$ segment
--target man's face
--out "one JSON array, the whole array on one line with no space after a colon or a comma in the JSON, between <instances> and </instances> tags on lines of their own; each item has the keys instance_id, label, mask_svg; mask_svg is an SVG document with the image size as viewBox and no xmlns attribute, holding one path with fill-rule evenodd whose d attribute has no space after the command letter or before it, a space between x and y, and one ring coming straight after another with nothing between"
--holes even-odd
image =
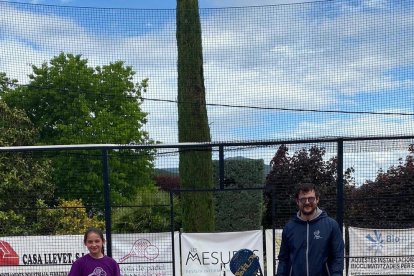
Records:
<instances>
[{"instance_id":1,"label":"man's face","mask_svg":"<svg viewBox=\"0 0 414 276\"><path fill-rule=\"evenodd\" d=\"M319 198L316 197L314 189L310 191L306 192L300 192L297 199L297 204L301 213L306 216L313 214L316 209L319 202Z\"/></svg>"}]
</instances>

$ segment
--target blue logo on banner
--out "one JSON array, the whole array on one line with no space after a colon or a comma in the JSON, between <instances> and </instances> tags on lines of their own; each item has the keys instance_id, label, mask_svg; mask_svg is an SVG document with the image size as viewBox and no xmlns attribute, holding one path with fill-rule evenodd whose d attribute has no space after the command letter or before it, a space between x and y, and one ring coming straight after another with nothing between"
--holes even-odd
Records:
<instances>
[{"instance_id":1,"label":"blue logo on banner","mask_svg":"<svg viewBox=\"0 0 414 276\"><path fill-rule=\"evenodd\" d=\"M368 234L366 237L370 244L369 245L369 249L374 251L377 252L381 251L383 249L384 245L384 241L382 237L382 235L378 230L374 230L374 235Z\"/></svg>"}]
</instances>

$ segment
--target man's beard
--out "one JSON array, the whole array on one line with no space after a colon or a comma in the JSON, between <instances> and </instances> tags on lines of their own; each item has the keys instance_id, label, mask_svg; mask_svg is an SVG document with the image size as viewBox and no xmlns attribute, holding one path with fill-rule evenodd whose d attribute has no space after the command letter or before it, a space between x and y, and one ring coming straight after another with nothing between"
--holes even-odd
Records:
<instances>
[{"instance_id":1,"label":"man's beard","mask_svg":"<svg viewBox=\"0 0 414 276\"><path fill-rule=\"evenodd\" d=\"M315 211L316 210L316 206L311 205L311 206L305 206L301 209L301 213L306 216L312 215ZM313 208L309 211L305 211L305 209L306 207L310 207Z\"/></svg>"}]
</instances>

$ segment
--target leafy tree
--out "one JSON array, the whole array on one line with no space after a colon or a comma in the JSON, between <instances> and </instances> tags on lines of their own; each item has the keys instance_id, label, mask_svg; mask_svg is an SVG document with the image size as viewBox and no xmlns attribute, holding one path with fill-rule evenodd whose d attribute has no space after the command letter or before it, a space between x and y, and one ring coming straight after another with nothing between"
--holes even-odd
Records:
<instances>
[{"instance_id":1,"label":"leafy tree","mask_svg":"<svg viewBox=\"0 0 414 276\"><path fill-rule=\"evenodd\" d=\"M115 143L120 144L151 143L147 133L141 129L146 122L146 113L141 111L139 98L141 94L147 87L147 79L138 84L133 83L134 72L132 68L119 61L95 68L88 66L88 60L76 55L62 53L39 67L32 65L33 73L29 75L30 81L28 85L5 94L4 99L11 106L25 110L30 119L39 130L38 144L82 144ZM95 206L102 205L103 200L101 152L83 151L58 153L53 159L53 180L57 185L57 196L67 199L81 199L91 205ZM112 151L110 157L110 171L111 194L114 203L121 203L133 197L139 185L153 185L151 174L153 166L153 153L149 151Z\"/></svg>"},{"instance_id":2,"label":"leafy tree","mask_svg":"<svg viewBox=\"0 0 414 276\"><path fill-rule=\"evenodd\" d=\"M179 142L210 142L211 140L206 108L201 34L201 26L198 5L198 0L177 0L177 8L176 12L177 28L176 33L178 53L178 122ZM183 150L180 152L179 165L179 169L182 188L204 189L213 187L213 170L211 149L207 148L202 150ZM214 213L213 198L211 193L203 193L199 192L189 193L182 193L183 213L183 227L185 231L198 232L202 231L206 232L214 230Z\"/></svg>"},{"instance_id":3,"label":"leafy tree","mask_svg":"<svg viewBox=\"0 0 414 276\"><path fill-rule=\"evenodd\" d=\"M302 182L312 182L317 186L321 194L320 206L332 216L336 216L336 175L337 159L334 157L328 160L324 160L325 149L314 146L308 149L304 148L295 152L292 157L289 156L287 145L281 145L273 158L271 162L271 170L266 179L266 190L265 194L266 210L264 224L267 227L282 227L297 210L294 194L296 185ZM345 180L350 179L349 175L353 170L347 170L345 174ZM272 224L272 208L274 213L275 219Z\"/></svg>"},{"instance_id":4,"label":"leafy tree","mask_svg":"<svg viewBox=\"0 0 414 276\"><path fill-rule=\"evenodd\" d=\"M30 226L36 219L31 210L36 203L37 198L48 202L52 202L55 188L49 176L50 172L50 162L47 160L42 160L38 158L31 152L1 152L0 158L0 234L5 235L13 235L31 232ZM37 135L37 132L33 125L23 111L15 109L9 108L3 100L0 100L0 147L11 146L32 145ZM5 85L1 85L2 92L6 89L11 89ZM6 79L5 75L1 75L0 81Z\"/></svg>"},{"instance_id":5,"label":"leafy tree","mask_svg":"<svg viewBox=\"0 0 414 276\"><path fill-rule=\"evenodd\" d=\"M414 227L414 214L412 210L412 200L414 197L414 145L410 145L405 160L400 159L398 165L394 165L390 167L385 171L379 170L377 175L374 181L369 180L364 184L359 187L352 187L347 194L347 204L345 220L348 225L356 227L377 228L409 228Z\"/></svg>"},{"instance_id":6,"label":"leafy tree","mask_svg":"<svg viewBox=\"0 0 414 276\"><path fill-rule=\"evenodd\" d=\"M11 236L18 235L27 234L27 225L25 216L13 210L7 210L3 211L0 211L0 235L5 236Z\"/></svg>"},{"instance_id":7,"label":"leafy tree","mask_svg":"<svg viewBox=\"0 0 414 276\"><path fill-rule=\"evenodd\" d=\"M215 203L216 201L216 231L238 231L255 230L260 229L262 224L263 204L263 195L262 190L247 190L225 191L216 192ZM233 188L237 189L250 188L263 188L264 163L262 159L233 158L229 158L224 161L224 175L225 179L224 184L226 189ZM218 181L219 164L216 160L214 163L216 171L215 177Z\"/></svg>"},{"instance_id":8,"label":"leafy tree","mask_svg":"<svg viewBox=\"0 0 414 276\"><path fill-rule=\"evenodd\" d=\"M162 174L164 175L156 175L154 178L156 185L161 189L165 191L171 191L171 190L180 188L180 177L175 175L168 175Z\"/></svg>"},{"instance_id":9,"label":"leafy tree","mask_svg":"<svg viewBox=\"0 0 414 276\"><path fill-rule=\"evenodd\" d=\"M17 80L8 78L5 72L0 72L0 95L1 95L12 90L15 85L17 85Z\"/></svg>"},{"instance_id":10,"label":"leafy tree","mask_svg":"<svg viewBox=\"0 0 414 276\"><path fill-rule=\"evenodd\" d=\"M139 233L150 232L171 231L170 209L171 207L170 198L170 194L164 191L161 191L156 188L150 187L141 189L132 201L127 204L128 208L117 208L113 210L113 230L119 233L126 232L134 232ZM181 210L178 198L174 197L173 201L175 213L174 214L174 221L176 230L180 229L181 223L181 219L180 215Z\"/></svg>"},{"instance_id":11,"label":"leafy tree","mask_svg":"<svg viewBox=\"0 0 414 276\"><path fill-rule=\"evenodd\" d=\"M36 232L45 235L81 234L85 233L86 230L91 227L100 228L104 228L104 222L98 218L89 216L81 200L60 200L59 204L55 207L51 208L42 200L38 200L36 204L37 216L37 220L33 226Z\"/></svg>"}]
</instances>

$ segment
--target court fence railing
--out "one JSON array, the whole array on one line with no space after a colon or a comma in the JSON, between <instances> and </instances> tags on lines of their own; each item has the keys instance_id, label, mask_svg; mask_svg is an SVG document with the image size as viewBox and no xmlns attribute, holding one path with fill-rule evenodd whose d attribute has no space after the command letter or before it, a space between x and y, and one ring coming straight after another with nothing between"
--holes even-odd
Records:
<instances>
[{"instance_id":1,"label":"court fence railing","mask_svg":"<svg viewBox=\"0 0 414 276\"><path fill-rule=\"evenodd\" d=\"M330 138L306 140L264 141L209 143L192 143L137 145L97 144L0 147L0 156L4 162L15 155L29 156L38 160L64 152L64 158L75 159L75 163L84 160L86 152L96 161L94 169L100 168L102 202L94 203L83 201L86 214L98 213L102 219L107 241L106 250L109 256L113 255L113 236L119 234L131 234L135 232L149 232L153 235L170 232L171 238L171 259L160 262L171 265L171 275L177 274L174 262L175 254L176 233L186 233L182 228L180 198L183 194L204 193L212 196L216 212L216 232L230 232L266 229L279 230L297 212L293 194L295 182L311 181L316 183L321 192L320 206L337 221L346 241L345 255L347 272L351 267L361 268L359 259L369 263L374 258L413 258L412 247L402 245L401 231L414 229L414 215L409 204L414 198L414 175L413 152L414 136L390 137ZM111 182L112 165L132 157L118 156L113 157L111 153L120 151L151 152L154 157L155 181L167 196L162 201L154 194L146 201L140 196L142 205L114 204ZM205 189L190 189L179 186L178 154L183 151L205 151L211 151L214 162L214 187ZM134 211L146 217L148 224L155 224L150 220L161 217L165 221L154 228L145 230L145 225L135 231L128 225L123 232L119 219L133 217ZM355 251L350 243L358 242L354 232L364 228L364 238L371 238L371 249ZM16 214L33 211L23 207L1 204L0 211L4 214L12 210ZM16 238L35 234L10 234L9 228L17 226L12 224L0 226L0 235ZM385 251L384 243L400 241L399 247ZM56 204L42 209L74 208ZM273 248L278 248L280 240L275 235ZM14 180L4 179L0 185L9 185ZM114 226L113 215L118 210L118 222ZM122 210L129 210L132 215L123 217ZM138 260L137 263L150 264L154 262ZM277 264L277 249L272 254ZM241 218L234 215L243 210ZM92 192L86 199L94 197ZM16 193L15 201L20 198ZM131 224L140 224L133 220ZM54 198L55 203L60 199Z\"/></svg>"}]
</instances>

